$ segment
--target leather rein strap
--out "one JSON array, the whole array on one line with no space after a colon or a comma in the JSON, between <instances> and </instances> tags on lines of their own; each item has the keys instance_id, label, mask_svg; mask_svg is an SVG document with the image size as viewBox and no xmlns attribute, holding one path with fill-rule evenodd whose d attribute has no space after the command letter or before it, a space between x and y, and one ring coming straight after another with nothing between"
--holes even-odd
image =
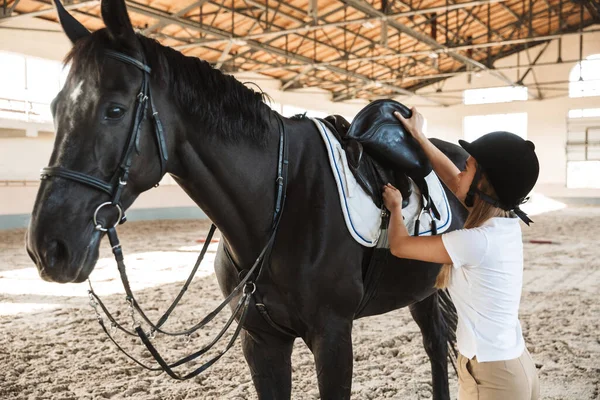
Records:
<instances>
[{"instance_id":1,"label":"leather rein strap","mask_svg":"<svg viewBox=\"0 0 600 400\"><path fill-rule=\"evenodd\" d=\"M122 159L110 182L106 182L93 176L61 167L47 167L42 169L41 180L58 177L74 181L101 191L111 196L111 201L100 204L93 215L93 222L97 230L107 233L125 291L132 323L132 331L119 324L95 292L90 281L88 293L98 321L104 331L121 352L143 368L154 371L163 371L173 378L179 380L186 380L196 376L212 365L232 347L242 328L248 312L249 304L256 287L257 280L270 256L285 203L288 171L288 147L285 129L280 116L274 112L279 130L279 138L275 204L271 233L267 242L246 275L218 307L191 328L177 332L164 331L162 327L187 290L207 251L216 227L212 224L204 245L188 278L179 293L163 315L154 324L139 305L131 289L127 275L123 252L116 230L116 225L126 221L120 201L122 193L127 183L132 162L134 149L139 153L139 140L141 125L147 114L148 102L151 108L155 135L161 166L161 177L166 173L167 149L163 128L152 100L149 76L152 70L146 64L127 55L113 51L106 51L107 56L134 66L142 71L142 84L137 98L133 124ZM185 336L189 339L190 335L206 325L237 296L240 297L229 319L221 330L210 343L200 350L171 364L166 362L151 342L157 332L168 336ZM111 333L118 329L130 336L138 336L159 365L159 367L149 367L132 356L119 345ZM195 359L209 351L223 336L237 317L238 324L232 336L224 349L200 367L185 375L176 374L172 369ZM115 206L119 212L119 218L112 227L105 227L97 221L98 210L107 205ZM150 328L147 334L136 319L136 314L140 315L142 319ZM109 331L98 308L99 307L111 323Z\"/></svg>"}]
</instances>

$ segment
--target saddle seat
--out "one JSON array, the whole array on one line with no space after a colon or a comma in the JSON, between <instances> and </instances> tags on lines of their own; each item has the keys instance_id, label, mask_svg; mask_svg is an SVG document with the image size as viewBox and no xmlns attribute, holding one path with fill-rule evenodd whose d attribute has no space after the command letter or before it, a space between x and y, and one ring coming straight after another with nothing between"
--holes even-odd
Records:
<instances>
[{"instance_id":1,"label":"saddle seat","mask_svg":"<svg viewBox=\"0 0 600 400\"><path fill-rule=\"evenodd\" d=\"M424 178L433 170L430 164L421 148L399 120L393 115L394 111L399 111L406 119L412 115L411 110L402 104L392 100L377 100L364 107L356 116L351 124L339 115L331 115L321 120L325 123L339 141L346 154L349 168L359 184L372 199L379 209L383 207L382 187L387 183L391 183L401 191L403 198L403 208L408 205L411 191L410 177L426 198L428 191Z\"/></svg>"}]
</instances>

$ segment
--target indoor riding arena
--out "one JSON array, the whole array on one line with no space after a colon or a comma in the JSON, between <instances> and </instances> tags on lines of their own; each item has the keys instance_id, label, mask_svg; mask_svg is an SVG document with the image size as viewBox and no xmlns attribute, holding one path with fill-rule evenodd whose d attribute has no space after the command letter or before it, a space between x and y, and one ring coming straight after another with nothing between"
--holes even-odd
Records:
<instances>
[{"instance_id":1,"label":"indoor riding arena","mask_svg":"<svg viewBox=\"0 0 600 400\"><path fill-rule=\"evenodd\" d=\"M379 189L389 181L399 188L406 235L429 236L463 228L472 185L463 203L426 158L437 146L457 172L470 163L458 140L473 142L490 132L506 131L536 150L540 176L515 215L527 214L533 223L518 222L522 231L523 267L518 322L539 378L539 399L600 400L600 1L589 0L62 0L0 0L0 365L0 399L47 400L122 399L165 400L202 399L459 399L458 358L462 316L452 291L433 288L442 261L424 264L392 255L394 214ZM424 118L423 135L439 140L427 151L389 109L409 118L413 106ZM390 148L406 158L394 163L371 147L384 127L394 138ZM519 154L503 151L500 164L520 161ZM504 176L517 183L525 169Z\"/></svg>"}]
</instances>

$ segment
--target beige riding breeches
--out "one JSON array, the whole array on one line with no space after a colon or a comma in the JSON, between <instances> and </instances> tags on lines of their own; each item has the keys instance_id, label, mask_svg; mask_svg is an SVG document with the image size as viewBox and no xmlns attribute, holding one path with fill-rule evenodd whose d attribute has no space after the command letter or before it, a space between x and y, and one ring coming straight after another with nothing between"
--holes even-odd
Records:
<instances>
[{"instance_id":1,"label":"beige riding breeches","mask_svg":"<svg viewBox=\"0 0 600 400\"><path fill-rule=\"evenodd\" d=\"M539 382L535 364L526 348L519 358L510 360L478 363L475 356L471 361L459 353L457 367L458 371L459 389L458 400L537 400L539 396Z\"/></svg>"}]
</instances>

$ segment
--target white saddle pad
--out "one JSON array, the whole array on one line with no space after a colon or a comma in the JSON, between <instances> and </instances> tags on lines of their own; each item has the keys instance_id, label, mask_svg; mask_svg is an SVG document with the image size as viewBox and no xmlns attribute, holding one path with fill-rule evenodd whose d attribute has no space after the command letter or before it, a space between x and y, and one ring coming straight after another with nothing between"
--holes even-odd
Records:
<instances>
[{"instance_id":1,"label":"white saddle pad","mask_svg":"<svg viewBox=\"0 0 600 400\"><path fill-rule=\"evenodd\" d=\"M338 140L330 131L327 126L317 119L312 119L316 125L323 139L328 155L340 198L340 202L345 221L350 234L360 244L367 247L375 247L379 238L381 231L382 210L378 208L370 197L358 183L348 165L346 154ZM438 233L443 233L448 229L451 223L451 215L447 197L437 176L433 172L425 178L428 185L431 199L440 213L440 220L436 220ZM421 209L420 192L416 185L411 180L412 192L408 206L402 211L409 234L413 235L416 221ZM419 235L431 235L431 223L432 217L427 213L422 213L419 224Z\"/></svg>"},{"instance_id":2,"label":"white saddle pad","mask_svg":"<svg viewBox=\"0 0 600 400\"><path fill-rule=\"evenodd\" d=\"M428 187L431 200L439 212L440 216L439 220L428 213L422 213L419 222L419 236L431 236L432 219L436 220L437 235L446 232L450 227L452 220L452 216L450 207L446 193L437 175L433 171L424 178ZM421 194L419 189L411 179L412 192L409 200L409 204L402 210L405 224L410 235L414 235L415 226L418 214L422 212L421 200Z\"/></svg>"}]
</instances>

